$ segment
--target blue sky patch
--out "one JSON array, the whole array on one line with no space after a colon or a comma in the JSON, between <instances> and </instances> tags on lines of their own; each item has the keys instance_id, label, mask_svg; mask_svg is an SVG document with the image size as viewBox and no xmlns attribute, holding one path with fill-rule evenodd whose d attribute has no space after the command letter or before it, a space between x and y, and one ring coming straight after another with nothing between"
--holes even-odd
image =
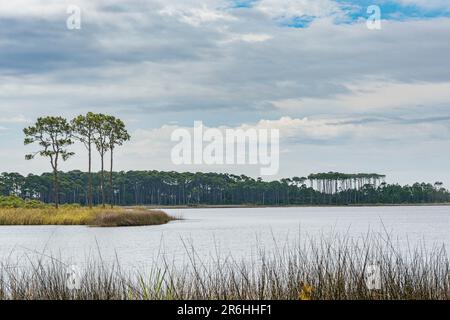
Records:
<instances>
[{"instance_id":1,"label":"blue sky patch","mask_svg":"<svg viewBox=\"0 0 450 320\"><path fill-rule=\"evenodd\" d=\"M432 8L425 8L412 4L403 4L398 1L392 0L333 0L339 5L341 14L335 15L335 20L336 24L351 24L368 17L367 8L372 5L378 5L381 9L381 16L383 20L404 21L411 20L430 19L444 17L450 17L450 11L449 7L440 7L436 6ZM283 21L280 25L287 27L300 28L307 28L316 17L309 15L305 12L305 14L297 17L286 19L280 17L275 20ZM232 0L232 8L245 8L252 9L256 4L262 0ZM329 14L334 15L334 13Z\"/></svg>"},{"instance_id":2,"label":"blue sky patch","mask_svg":"<svg viewBox=\"0 0 450 320\"><path fill-rule=\"evenodd\" d=\"M258 0L234 0L236 1L232 1L232 8L252 8L254 3L258 2Z\"/></svg>"},{"instance_id":3,"label":"blue sky patch","mask_svg":"<svg viewBox=\"0 0 450 320\"><path fill-rule=\"evenodd\" d=\"M443 8L435 8L433 9L423 8L416 5L408 5L402 4L396 1L388 0L383 1L363 0L336 0L342 7L349 19L349 22L356 21L361 18L365 18L368 16L367 12L367 8L372 5L378 5L381 9L381 15L383 20L392 20L403 21L413 19L426 19L444 17L450 17L450 11Z\"/></svg>"},{"instance_id":4,"label":"blue sky patch","mask_svg":"<svg viewBox=\"0 0 450 320\"><path fill-rule=\"evenodd\" d=\"M316 17L312 16L304 15L303 16L292 18L289 22L285 23L286 26L296 28L305 28L309 27L309 26Z\"/></svg>"}]
</instances>

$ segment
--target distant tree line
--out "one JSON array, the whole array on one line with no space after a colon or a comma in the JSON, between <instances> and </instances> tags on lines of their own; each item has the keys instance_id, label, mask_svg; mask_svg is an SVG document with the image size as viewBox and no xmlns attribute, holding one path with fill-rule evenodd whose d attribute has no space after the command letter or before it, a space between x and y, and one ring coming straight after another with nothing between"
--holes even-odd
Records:
<instances>
[{"instance_id":1,"label":"distant tree line","mask_svg":"<svg viewBox=\"0 0 450 320\"><path fill-rule=\"evenodd\" d=\"M94 203L92 168L92 151L95 147L100 157L101 166L99 186L101 197L101 203L105 208L106 198L106 189L104 163L107 151L110 155L109 190L110 203L113 207L113 161L114 149L130 139L129 135L122 120L118 119L113 116L89 112L85 115L80 115L70 121L60 116L50 116L38 118L35 124L23 129L25 136L24 145L37 144L39 149L25 156L28 161L38 155L49 159L52 169L51 190L47 189L46 196L36 196L36 193L30 193L27 197L34 199L38 198L46 202L53 202L57 209L60 202L67 202L66 198L61 201L60 197L64 195L67 182L67 176L60 177L59 165L61 161L65 161L75 154L68 149L76 141L83 143L88 153L88 169L85 193L86 201L83 203L92 207ZM48 175L43 174L44 178L48 189ZM32 190L41 194L42 188Z\"/></svg>"},{"instance_id":2,"label":"distant tree line","mask_svg":"<svg viewBox=\"0 0 450 320\"><path fill-rule=\"evenodd\" d=\"M56 197L60 203L77 203L83 205L95 205L107 203L118 205L273 205L330 205L375 204L438 203L450 202L450 194L439 181L433 184L419 183L404 186L384 183L384 176L376 174L356 174L328 173L312 174L307 177L296 177L269 182L242 175L211 173L189 173L146 171L110 172L110 192L105 194L103 186L104 175L102 171L94 173L77 171L58 172L60 185L55 196L54 173L23 176L17 173L1 173L0 178L0 194L5 196L14 195L24 199L37 200L47 203L52 203Z\"/></svg>"}]
</instances>

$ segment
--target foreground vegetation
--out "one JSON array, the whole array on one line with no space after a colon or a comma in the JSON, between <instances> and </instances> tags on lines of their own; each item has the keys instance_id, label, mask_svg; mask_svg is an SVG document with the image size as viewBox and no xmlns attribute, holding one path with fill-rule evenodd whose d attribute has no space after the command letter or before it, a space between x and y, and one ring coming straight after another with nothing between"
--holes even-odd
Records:
<instances>
[{"instance_id":1,"label":"foreground vegetation","mask_svg":"<svg viewBox=\"0 0 450 320\"><path fill-rule=\"evenodd\" d=\"M176 219L159 210L150 210L143 208L125 208L117 207L112 209L99 207L89 208L73 205L65 205L57 209L52 206L36 201L25 201L16 197L0 197L0 225L83 225L105 227L134 226L155 225L163 224Z\"/></svg>"},{"instance_id":2,"label":"foreground vegetation","mask_svg":"<svg viewBox=\"0 0 450 320\"><path fill-rule=\"evenodd\" d=\"M229 256L202 261L193 249L186 247L189 263L178 267L164 258L147 273L130 273L123 270L118 262L110 265L91 263L81 272L77 273L76 283L78 287L73 291L67 285L71 272L67 265L53 258L49 262L35 261L26 269L2 262L0 277L0 299L176 299L282 299L295 300L338 299L373 299L377 300L424 299L449 300L450 296L449 277L449 261L444 247L428 251L421 247L401 253L395 249L392 243L383 241L380 237L373 239L368 238L355 242L343 238L323 239L309 239L293 247L278 248L272 255L261 248L257 257L249 261L238 261ZM381 289L371 290L367 287L366 280L367 271L372 263L380 268Z\"/></svg>"},{"instance_id":3,"label":"foreground vegetation","mask_svg":"<svg viewBox=\"0 0 450 320\"><path fill-rule=\"evenodd\" d=\"M349 174L333 173L313 174L307 177L297 177L275 181L264 181L241 175L210 173L188 173L149 171L112 172L112 199L109 193L105 195L107 202L122 206L141 205L189 205L193 206L204 205L342 205L450 203L450 194L439 181L433 184L419 183L404 186L383 183L383 175L371 174ZM50 204L53 200L53 173L23 176L17 173L1 173L0 178L0 195L15 195L23 199L37 200ZM59 172L59 177L61 182L59 200L63 203L89 204L89 173L79 171ZM101 185L102 173L92 173L93 203L97 205L104 203Z\"/></svg>"}]
</instances>

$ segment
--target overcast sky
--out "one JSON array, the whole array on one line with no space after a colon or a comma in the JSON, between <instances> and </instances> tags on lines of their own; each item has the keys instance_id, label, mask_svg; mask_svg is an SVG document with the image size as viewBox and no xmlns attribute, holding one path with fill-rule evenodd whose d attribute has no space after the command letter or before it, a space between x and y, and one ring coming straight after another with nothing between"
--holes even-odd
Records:
<instances>
[{"instance_id":1,"label":"overcast sky","mask_svg":"<svg viewBox=\"0 0 450 320\"><path fill-rule=\"evenodd\" d=\"M88 111L110 113L124 119L133 138L131 142L117 150L116 169L216 171L258 175L260 167L246 166L210 167L206 166L180 167L171 163L170 151L174 144L169 137L175 128L192 127L195 120L201 120L208 128L267 127L280 129L280 172L275 178L306 175L313 172L334 171L384 173L389 182L442 181L450 187L450 0L335 1L331 0L198 0L125 1L107 0L50 0L46 1L17 0L0 2L0 171L13 171L25 174L49 171L50 167L46 160L25 161L24 154L34 149L23 145L22 128L29 125L40 115L61 115L69 118ZM369 30L366 25L367 6L380 5L382 16L381 30ZM81 7L81 30L68 30L66 26L68 5ZM86 169L86 156L80 146L74 146L80 155L63 164L61 170Z\"/></svg>"}]
</instances>

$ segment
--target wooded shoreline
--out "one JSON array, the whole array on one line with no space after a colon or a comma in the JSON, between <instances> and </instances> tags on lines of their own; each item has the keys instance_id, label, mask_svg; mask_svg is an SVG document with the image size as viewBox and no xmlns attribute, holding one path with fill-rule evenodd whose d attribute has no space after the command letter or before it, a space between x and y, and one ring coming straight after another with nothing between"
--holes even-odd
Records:
<instances>
[{"instance_id":1,"label":"wooded shoreline","mask_svg":"<svg viewBox=\"0 0 450 320\"><path fill-rule=\"evenodd\" d=\"M92 205L107 204L125 206L286 206L374 205L441 204L450 202L450 192L439 181L432 183L416 183L409 185L390 184L383 181L383 175L375 174L346 174L334 172L318 174L312 174L307 177L295 177L269 181L243 175L225 174L221 173L144 171L129 171L111 172L112 190L104 195L101 171L91 174L77 170L66 172L59 172L60 185L58 198L62 204L77 204L85 206L90 204L90 181L92 177ZM18 173L4 173L0 174L0 196L16 196L25 200L35 200L47 203L54 203L53 174L48 172L38 175L31 174L24 176Z\"/></svg>"}]
</instances>

